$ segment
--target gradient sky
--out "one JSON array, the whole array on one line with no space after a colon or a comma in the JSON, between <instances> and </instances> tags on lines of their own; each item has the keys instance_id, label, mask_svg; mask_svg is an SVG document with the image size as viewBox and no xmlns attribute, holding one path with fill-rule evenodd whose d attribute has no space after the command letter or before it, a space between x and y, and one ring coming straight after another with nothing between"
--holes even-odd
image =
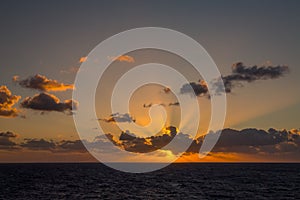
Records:
<instances>
[{"instance_id":1,"label":"gradient sky","mask_svg":"<svg viewBox=\"0 0 300 200\"><path fill-rule=\"evenodd\" d=\"M0 41L0 72L1 76L0 85L6 85L14 95L19 95L23 98L35 95L38 91L21 87L12 81L13 76L18 75L22 79L38 74L44 75L48 78L64 83L72 84L76 74L71 70L80 66L79 59L85 56L98 44L105 39L115 34L132 28L153 26L173 29L181 32L193 38L203 46L214 60L221 73L225 75L230 74L232 64L241 61L247 66L268 64L277 65L289 65L290 73L278 79L258 81L234 89L232 93L227 95L228 109L225 127L235 129L253 128L267 130L272 127L277 130L299 128L300 100L299 86L300 82L300 59L299 55L300 49L300 1L274 1L134 1L2 1L0 8L0 24L1 28ZM41 115L39 111L24 109L25 118L0 118L0 132L10 131L19 134L17 140L21 141L25 138L43 138L47 140L74 140L78 138L74 125L72 116L57 112L47 112ZM135 59L135 65L149 61L162 60L176 68L180 68L188 74L193 74L184 62L155 52L143 55L138 53L132 55ZM26 152L0 151L0 162L12 161L38 161L43 158L42 153L37 153L33 156ZM72 91L51 93L62 100L71 99ZM74 154L70 160L75 161L89 160L86 155ZM103 118L109 116L109 111L103 111L105 107L98 105L100 109L99 118ZM47 152L49 162L62 159L52 153ZM259 154L259 158L243 155L246 160L261 160L268 159ZM199 104L205 107L210 104L208 99L199 98ZM117 130L113 127L101 122L109 133ZM116 67L129 66L131 63L119 62ZM197 81L199 77L190 75L191 81ZM140 104L144 101L137 95L137 100ZM300 160L300 158L293 157L289 160ZM178 112L175 107L171 113ZM97 94L97 98L101 98L101 94ZM138 115L139 111L133 111ZM205 128L199 131L205 132Z\"/></svg>"}]
</instances>

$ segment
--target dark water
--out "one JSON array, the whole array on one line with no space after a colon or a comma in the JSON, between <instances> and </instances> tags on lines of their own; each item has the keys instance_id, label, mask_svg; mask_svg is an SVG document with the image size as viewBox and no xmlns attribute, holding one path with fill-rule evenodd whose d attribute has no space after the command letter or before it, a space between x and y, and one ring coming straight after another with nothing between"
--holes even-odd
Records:
<instances>
[{"instance_id":1,"label":"dark water","mask_svg":"<svg viewBox=\"0 0 300 200\"><path fill-rule=\"evenodd\" d=\"M119 172L111 169L101 164L0 164L0 199L225 199L300 199L300 164L209 164L174 164L162 170L155 172L143 174L131 174Z\"/></svg>"}]
</instances>

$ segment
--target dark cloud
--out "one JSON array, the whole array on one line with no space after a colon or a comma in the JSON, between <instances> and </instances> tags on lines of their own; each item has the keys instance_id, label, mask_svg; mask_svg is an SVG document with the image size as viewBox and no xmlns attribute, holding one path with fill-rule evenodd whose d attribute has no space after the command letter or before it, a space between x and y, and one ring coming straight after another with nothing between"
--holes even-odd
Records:
<instances>
[{"instance_id":1,"label":"dark cloud","mask_svg":"<svg viewBox=\"0 0 300 200\"><path fill-rule=\"evenodd\" d=\"M232 65L232 74L218 78L212 82L215 92L216 93L211 95L217 95L224 92L231 93L233 88L237 86L242 86L244 82L249 82L247 83L253 82L259 80L264 80L280 78L289 72L289 68L285 65L271 66L253 66L247 67L241 62L237 62ZM199 80L199 82L191 82L182 86L180 90L182 94L193 94L194 91L197 96L205 96L210 97L208 93L209 92L206 84L203 80ZM223 81L224 86L225 87L221 86Z\"/></svg>"},{"instance_id":2,"label":"dark cloud","mask_svg":"<svg viewBox=\"0 0 300 200\"><path fill-rule=\"evenodd\" d=\"M194 139L190 138L188 134L181 133L174 127L170 126L164 131L161 134L144 138L140 138L128 131L121 133L118 138L110 134L108 134L97 136L94 140L89 142L84 140L65 140L57 141L41 139L25 139L19 144L13 141L18 136L11 132L0 132L0 149L5 150L20 149L40 151L49 151L55 153L62 153L67 152L72 153L86 153L85 145L90 149L95 149L112 153L111 142L116 146L127 151L138 153L148 153L160 149L169 150L174 154L183 153L182 149L179 148L183 142L191 143L190 148L184 153L187 154L198 153L201 146L204 140L204 136ZM273 155L284 156L288 154L293 155L299 155L300 151L300 130L296 129L289 130L279 130L271 129L267 130L251 129L236 130L232 129L224 129L217 143L211 153L239 153L255 155ZM216 133L210 132L206 137ZM168 149L166 149L166 145L168 145ZM114 150L117 151L118 147Z\"/></svg>"},{"instance_id":3,"label":"dark cloud","mask_svg":"<svg viewBox=\"0 0 300 200\"><path fill-rule=\"evenodd\" d=\"M150 108L152 105L152 103L148 104L143 104L143 107L146 108Z\"/></svg>"},{"instance_id":4,"label":"dark cloud","mask_svg":"<svg viewBox=\"0 0 300 200\"><path fill-rule=\"evenodd\" d=\"M18 76L14 76L13 79L13 81L18 83L21 86L27 88L35 89L43 91L61 91L72 90L74 89L74 85L72 84L68 84L60 83L56 80L53 80L49 79L45 76L37 74L37 75L34 76L20 81Z\"/></svg>"},{"instance_id":5,"label":"dark cloud","mask_svg":"<svg viewBox=\"0 0 300 200\"><path fill-rule=\"evenodd\" d=\"M21 96L12 95L11 91L5 86L0 86L0 117L14 117L18 116L19 111L15 108L12 107L18 102L21 97Z\"/></svg>"},{"instance_id":6,"label":"dark cloud","mask_svg":"<svg viewBox=\"0 0 300 200\"><path fill-rule=\"evenodd\" d=\"M10 131L6 132L0 132L0 149L15 149L17 144L13 141L12 140L18 136L18 135L12 132L8 132Z\"/></svg>"},{"instance_id":7,"label":"dark cloud","mask_svg":"<svg viewBox=\"0 0 300 200\"><path fill-rule=\"evenodd\" d=\"M163 90L165 94L166 93L167 94L171 92L171 89L169 87L165 87Z\"/></svg>"},{"instance_id":8,"label":"dark cloud","mask_svg":"<svg viewBox=\"0 0 300 200\"><path fill-rule=\"evenodd\" d=\"M263 66L259 67L255 65L256 66L249 67L245 66L242 62L239 62L232 65L232 71L234 74L238 74L246 76L247 78L252 80L267 79L271 79L278 78L282 76L289 71L288 67L284 65L272 66Z\"/></svg>"},{"instance_id":9,"label":"dark cloud","mask_svg":"<svg viewBox=\"0 0 300 200\"><path fill-rule=\"evenodd\" d=\"M71 115L72 111L72 110L76 110L78 106L78 102L77 102L73 100L67 100L63 102L59 102L61 101L55 96L51 94L45 93L41 93L32 97L28 97L24 99L21 103L21 106L24 108L45 111L52 111L65 112Z\"/></svg>"},{"instance_id":10,"label":"dark cloud","mask_svg":"<svg viewBox=\"0 0 300 200\"><path fill-rule=\"evenodd\" d=\"M191 82L188 84L183 85L180 90L180 93L183 94L191 94L195 93L196 96L202 96L207 95L208 91L208 89L207 85L204 80L200 80L196 83L197 82Z\"/></svg>"},{"instance_id":11,"label":"dark cloud","mask_svg":"<svg viewBox=\"0 0 300 200\"><path fill-rule=\"evenodd\" d=\"M289 72L289 71L288 67L284 65L272 66L260 66L262 67L255 66L249 67L245 66L242 62L239 62L232 65L232 74L227 76L223 76L222 79L224 83L226 93L230 93L235 86L240 85L244 82L251 82L255 81L260 80L274 79L282 77L284 75Z\"/></svg>"},{"instance_id":12,"label":"dark cloud","mask_svg":"<svg viewBox=\"0 0 300 200\"><path fill-rule=\"evenodd\" d=\"M241 153L246 153L250 154L257 153L283 153L289 151L300 152L300 131L275 130L271 128L268 131L255 129L244 129L239 131L231 129L224 129L217 143L211 152ZM195 139L187 152L198 153L204 139L204 137L199 137L196 141ZM213 132L209 134L214 134Z\"/></svg>"},{"instance_id":13,"label":"dark cloud","mask_svg":"<svg viewBox=\"0 0 300 200\"><path fill-rule=\"evenodd\" d=\"M60 142L56 144L56 151L67 152L81 152L83 153L87 151L84 145L81 140L64 140L60 141Z\"/></svg>"},{"instance_id":14,"label":"dark cloud","mask_svg":"<svg viewBox=\"0 0 300 200\"><path fill-rule=\"evenodd\" d=\"M48 141L44 139L25 139L25 141L24 142L20 144L20 146L31 150L54 150L56 146L56 144L52 141Z\"/></svg>"},{"instance_id":15,"label":"dark cloud","mask_svg":"<svg viewBox=\"0 0 300 200\"><path fill-rule=\"evenodd\" d=\"M143 104L144 109L145 108L149 108L153 106L154 105L159 105L164 107L169 106L179 106L180 105L179 102L173 102L166 104L165 103L153 104L155 103Z\"/></svg>"},{"instance_id":16,"label":"dark cloud","mask_svg":"<svg viewBox=\"0 0 300 200\"><path fill-rule=\"evenodd\" d=\"M178 102L172 102L174 103L170 103L167 105L172 106L179 106L181 104Z\"/></svg>"},{"instance_id":17,"label":"dark cloud","mask_svg":"<svg viewBox=\"0 0 300 200\"><path fill-rule=\"evenodd\" d=\"M176 136L177 132L176 128L171 126L167 128L166 127L166 131L160 135L152 136L144 138L138 137L135 136L135 134L128 132L130 131L122 132L118 140L114 138L114 143L116 144L127 151L139 153L145 153L154 151L162 148L171 142L174 137ZM181 134L183 133L178 133Z\"/></svg>"},{"instance_id":18,"label":"dark cloud","mask_svg":"<svg viewBox=\"0 0 300 200\"><path fill-rule=\"evenodd\" d=\"M108 123L113 123L117 122L122 123L128 122L127 123L135 122L135 119L128 113L123 114L117 113L113 113L115 114L111 114L109 118L101 118L98 120L104 121Z\"/></svg>"}]
</instances>

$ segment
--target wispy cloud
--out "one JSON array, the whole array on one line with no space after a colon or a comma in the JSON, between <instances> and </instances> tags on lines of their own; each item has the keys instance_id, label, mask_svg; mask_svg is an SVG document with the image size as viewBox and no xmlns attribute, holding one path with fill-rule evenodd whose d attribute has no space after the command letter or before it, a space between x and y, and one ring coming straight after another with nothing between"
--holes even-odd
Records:
<instances>
[{"instance_id":1,"label":"wispy cloud","mask_svg":"<svg viewBox=\"0 0 300 200\"><path fill-rule=\"evenodd\" d=\"M65 69L60 71L60 73L65 74L74 74L78 72L79 71L79 67L71 67L67 69Z\"/></svg>"},{"instance_id":2,"label":"wispy cloud","mask_svg":"<svg viewBox=\"0 0 300 200\"><path fill-rule=\"evenodd\" d=\"M109 57L110 60L122 62L134 63L135 61L136 60L132 57L127 55L120 55L122 56L113 57Z\"/></svg>"}]
</instances>

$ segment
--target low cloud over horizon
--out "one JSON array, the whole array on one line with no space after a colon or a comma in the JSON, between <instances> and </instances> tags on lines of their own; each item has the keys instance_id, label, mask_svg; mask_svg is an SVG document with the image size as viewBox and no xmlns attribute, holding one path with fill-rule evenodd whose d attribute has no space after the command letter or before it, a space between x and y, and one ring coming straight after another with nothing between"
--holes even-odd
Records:
<instances>
[{"instance_id":1,"label":"low cloud over horizon","mask_svg":"<svg viewBox=\"0 0 300 200\"><path fill-rule=\"evenodd\" d=\"M42 138L40 139L25 139L19 143L13 140L17 137L17 134L10 132L0 132L0 149L3 151L12 151L29 150L38 152L39 151L49 151L53 153L61 153L65 152L74 153L87 153L84 144L90 147L102 149L109 142L111 142L120 148L135 153L146 153L161 149L168 144L176 137L178 141L172 147L172 154L185 153L182 155L186 156L199 153L199 150L203 142L204 136L199 137L195 139L190 138L188 134L178 132L176 128L171 126L165 129L167 131L162 134L145 138L137 137L133 134L129 132L122 132L118 138L109 133L101 136L97 136L94 141L66 140L47 140ZM228 128L223 130L218 142L208 156L215 154L242 154L251 155L252 157L264 155L267 161L268 156L278 156L278 158L288 159L290 156L296 161L300 161L300 156L296 156L300 153L300 129L284 130L278 130L271 128L267 131L253 128L239 130L229 129ZM177 146L182 140L191 142L190 147L184 152L177 151Z\"/></svg>"}]
</instances>

